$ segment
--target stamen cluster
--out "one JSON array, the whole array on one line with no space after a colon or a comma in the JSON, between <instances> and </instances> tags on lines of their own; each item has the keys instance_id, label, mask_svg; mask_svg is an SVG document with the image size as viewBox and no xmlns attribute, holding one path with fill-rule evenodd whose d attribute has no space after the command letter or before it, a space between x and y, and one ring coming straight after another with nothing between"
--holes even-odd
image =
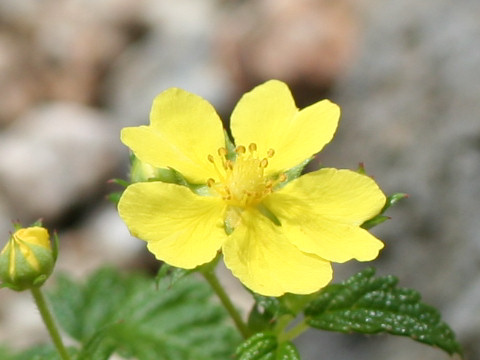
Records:
<instances>
[{"instance_id":1,"label":"stamen cluster","mask_svg":"<svg viewBox=\"0 0 480 360\"><path fill-rule=\"evenodd\" d=\"M273 157L276 152L272 149L268 150L265 157L259 156L256 143L251 143L248 147L248 153L246 147L242 145L237 146L235 150L235 160L231 160L227 158L228 151L223 147L218 149L218 156L208 155L208 159L213 165L218 178L218 182L211 178L207 181L207 185L217 194L230 204L234 206L245 207L258 204L264 197L273 192L273 189L278 183L286 180L286 176L283 174L276 179L265 176L265 171L269 163L268 159Z\"/></svg>"}]
</instances>

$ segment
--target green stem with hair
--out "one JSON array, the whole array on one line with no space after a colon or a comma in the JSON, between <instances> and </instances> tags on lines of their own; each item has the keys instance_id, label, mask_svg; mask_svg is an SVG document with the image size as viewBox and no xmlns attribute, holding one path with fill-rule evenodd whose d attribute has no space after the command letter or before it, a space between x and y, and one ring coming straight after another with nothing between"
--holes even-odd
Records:
<instances>
[{"instance_id":1,"label":"green stem with hair","mask_svg":"<svg viewBox=\"0 0 480 360\"><path fill-rule=\"evenodd\" d=\"M30 289L34 299L43 321L56 348L62 360L71 360L71 359L64 345L61 337L52 315L50 311L44 295L40 287L34 287Z\"/></svg>"},{"instance_id":2,"label":"green stem with hair","mask_svg":"<svg viewBox=\"0 0 480 360\"><path fill-rule=\"evenodd\" d=\"M207 266L200 270L202 274L211 287L218 297L222 304L229 314L238 330L245 339L249 337L250 333L249 329L236 309L233 303L225 291L223 287L220 283L215 273L215 266ZM216 266L216 262L214 261L214 262Z\"/></svg>"}]
</instances>

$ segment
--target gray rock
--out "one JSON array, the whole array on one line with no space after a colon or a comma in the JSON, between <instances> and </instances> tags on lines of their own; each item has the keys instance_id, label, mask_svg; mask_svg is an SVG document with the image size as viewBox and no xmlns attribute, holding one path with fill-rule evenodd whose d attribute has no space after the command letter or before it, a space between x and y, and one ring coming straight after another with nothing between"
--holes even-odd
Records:
<instances>
[{"instance_id":1,"label":"gray rock","mask_svg":"<svg viewBox=\"0 0 480 360\"><path fill-rule=\"evenodd\" d=\"M110 266L121 268L130 268L136 266L139 258L144 259L146 255L146 243L131 236L126 226L118 215L115 205L107 202L91 210L80 228L64 230L60 235L60 255L56 267L56 273L65 272L77 278L83 278L88 274L101 267Z\"/></svg>"},{"instance_id":2,"label":"gray rock","mask_svg":"<svg viewBox=\"0 0 480 360\"><path fill-rule=\"evenodd\" d=\"M369 7L365 10L365 36L359 57L349 73L336 87L333 97L342 107L343 113L338 135L321 156L326 164L354 168L358 162L365 161L368 174L373 175L387 193L400 191L409 193L410 199L388 213L394 219L375 230L386 243L386 247L376 264L382 273L393 273L400 277L402 286L415 288L421 291L425 301L440 308L448 320L460 319L472 321L461 314L478 314L480 300L471 294L470 288L478 286L477 279L480 273L480 223L477 215L480 211L480 145L480 104L479 97L480 71L480 3L466 0L453 3L449 1L424 1L420 2L410 1L369 2ZM345 351L344 358L367 359L376 358L405 359L409 358L438 359L442 354L425 346L404 346L396 340L381 341L367 340L372 345L361 349L364 356L336 345L336 351ZM478 338L480 334L478 323L462 324L452 320L453 328L469 334L468 338ZM480 354L480 345L471 343L465 338L465 343L472 354ZM317 358L311 355L305 359Z\"/></svg>"},{"instance_id":3,"label":"gray rock","mask_svg":"<svg viewBox=\"0 0 480 360\"><path fill-rule=\"evenodd\" d=\"M47 105L39 106L18 120L9 128L0 135L0 196L7 199L9 211L12 217L27 222L41 217L47 220L53 220L78 203L92 197L109 177L127 153L120 144L117 130L105 115L84 106L64 103L54 103Z\"/></svg>"},{"instance_id":4,"label":"gray rock","mask_svg":"<svg viewBox=\"0 0 480 360\"><path fill-rule=\"evenodd\" d=\"M167 2L150 1L144 9L145 13L144 18L149 30L143 39L125 50L116 60L106 80L105 93L107 106L111 108L123 126L131 126L148 123L148 116L153 98L162 91L170 87L179 87L202 96L218 108L222 108L228 99L232 90L225 71L216 63L215 55L212 51L214 44L213 29L218 17L212 2L193 2L183 1Z\"/></svg>"}]
</instances>

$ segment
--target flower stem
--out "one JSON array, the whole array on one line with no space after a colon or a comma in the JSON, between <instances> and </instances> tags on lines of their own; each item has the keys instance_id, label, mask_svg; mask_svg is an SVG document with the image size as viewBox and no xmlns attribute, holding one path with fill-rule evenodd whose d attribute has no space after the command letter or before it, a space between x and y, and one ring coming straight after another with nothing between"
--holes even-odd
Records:
<instances>
[{"instance_id":1,"label":"flower stem","mask_svg":"<svg viewBox=\"0 0 480 360\"><path fill-rule=\"evenodd\" d=\"M53 317L49 309L44 295L40 287L34 287L30 289L44 323L57 350L62 360L70 360L70 357L63 343Z\"/></svg>"},{"instance_id":2,"label":"flower stem","mask_svg":"<svg viewBox=\"0 0 480 360\"><path fill-rule=\"evenodd\" d=\"M214 271L214 268L208 268L201 271L201 272L209 284L220 300L222 304L227 311L234 322L238 330L245 339L249 337L249 331L247 326L242 319L223 287L220 283Z\"/></svg>"},{"instance_id":3,"label":"flower stem","mask_svg":"<svg viewBox=\"0 0 480 360\"><path fill-rule=\"evenodd\" d=\"M294 339L307 330L309 327L305 320L306 319L304 319L294 326L289 330L280 335L279 341L290 341Z\"/></svg>"}]
</instances>

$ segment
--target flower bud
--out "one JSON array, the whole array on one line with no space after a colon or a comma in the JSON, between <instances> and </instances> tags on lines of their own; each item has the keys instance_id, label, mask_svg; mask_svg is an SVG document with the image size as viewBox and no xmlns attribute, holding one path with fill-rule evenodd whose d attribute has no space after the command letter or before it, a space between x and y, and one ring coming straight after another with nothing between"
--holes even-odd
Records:
<instances>
[{"instance_id":1,"label":"flower bud","mask_svg":"<svg viewBox=\"0 0 480 360\"><path fill-rule=\"evenodd\" d=\"M38 226L33 226L26 228L19 228L11 235L10 239L0 253L0 287L8 287L14 290L19 291L42 285L52 272L56 259L56 247L52 250L48 232L45 228Z\"/></svg>"}]
</instances>

